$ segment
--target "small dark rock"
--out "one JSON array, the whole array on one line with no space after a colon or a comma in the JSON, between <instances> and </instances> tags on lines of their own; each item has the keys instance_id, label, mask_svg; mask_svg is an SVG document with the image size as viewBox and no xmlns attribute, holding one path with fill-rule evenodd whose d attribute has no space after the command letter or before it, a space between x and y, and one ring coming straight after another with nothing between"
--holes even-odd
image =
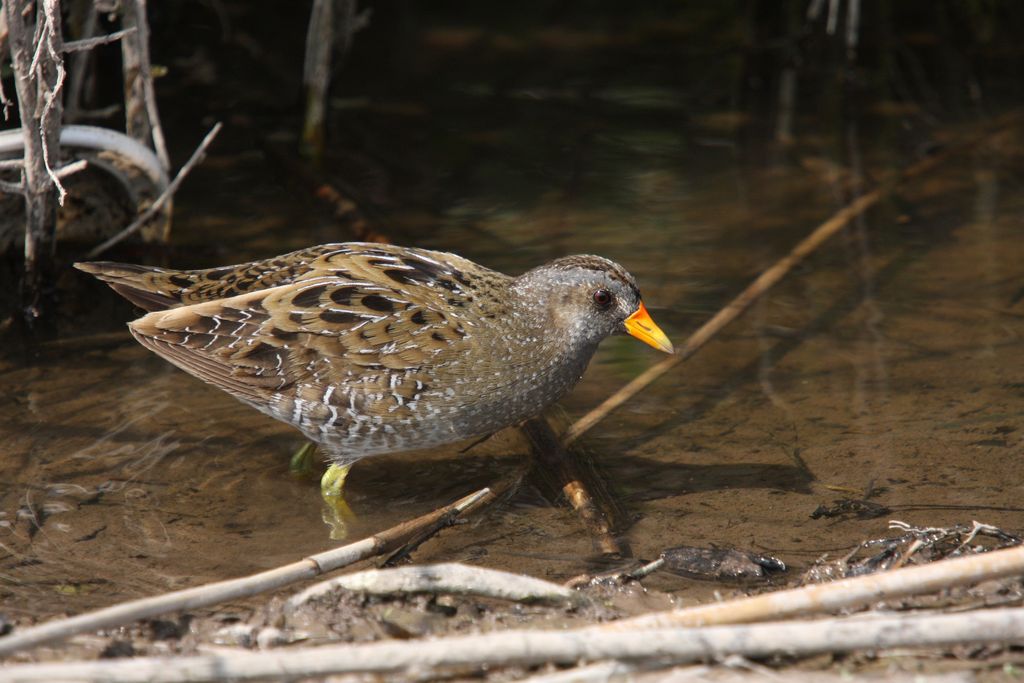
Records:
<instances>
[{"instance_id":1,"label":"small dark rock","mask_svg":"<svg viewBox=\"0 0 1024 683\"><path fill-rule=\"evenodd\" d=\"M103 659L131 657L135 655L136 651L131 641L125 640L113 640L99 653L99 658Z\"/></svg>"},{"instance_id":2,"label":"small dark rock","mask_svg":"<svg viewBox=\"0 0 1024 683\"><path fill-rule=\"evenodd\" d=\"M873 519L889 515L892 511L888 507L874 502L862 499L838 499L831 506L819 505L810 515L811 519L828 518L842 518Z\"/></svg>"},{"instance_id":3,"label":"small dark rock","mask_svg":"<svg viewBox=\"0 0 1024 683\"><path fill-rule=\"evenodd\" d=\"M742 579L763 578L770 573L787 571L785 563L776 558L732 549L704 548L683 546L664 550L661 556L665 561L665 570L686 576L716 579Z\"/></svg>"},{"instance_id":4,"label":"small dark rock","mask_svg":"<svg viewBox=\"0 0 1024 683\"><path fill-rule=\"evenodd\" d=\"M190 620L188 616L184 616L178 621L155 619L150 621L149 625L151 633L151 637L155 640L173 640L180 639L188 629L188 625Z\"/></svg>"}]
</instances>

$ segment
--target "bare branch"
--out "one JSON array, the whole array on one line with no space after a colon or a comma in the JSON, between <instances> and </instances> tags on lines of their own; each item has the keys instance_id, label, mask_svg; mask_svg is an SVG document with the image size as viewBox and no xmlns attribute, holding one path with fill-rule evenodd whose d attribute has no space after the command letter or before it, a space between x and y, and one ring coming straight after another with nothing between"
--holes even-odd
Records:
<instances>
[{"instance_id":1,"label":"bare branch","mask_svg":"<svg viewBox=\"0 0 1024 683\"><path fill-rule=\"evenodd\" d=\"M136 232L159 211L173 196L182 182L188 174L203 158L207 149L221 129L222 125L219 121L203 139L188 161L182 167L163 193L155 200L153 204L128 226L118 233L91 250L85 258L95 258L123 240Z\"/></svg>"},{"instance_id":2,"label":"bare branch","mask_svg":"<svg viewBox=\"0 0 1024 683\"><path fill-rule=\"evenodd\" d=\"M114 42L134 33L138 30L137 27L130 27L102 36L73 41L64 44L63 51L67 53L92 49L97 46Z\"/></svg>"},{"instance_id":3,"label":"bare branch","mask_svg":"<svg viewBox=\"0 0 1024 683\"><path fill-rule=\"evenodd\" d=\"M58 193L58 202L63 205L67 192L54 170L56 160L51 157L59 148L58 138L62 115L61 94L67 72L64 67L59 0L42 0L42 23L37 25L36 33L37 43L32 65L41 74L37 81L41 89L43 108L40 117L40 133L43 139L42 150L45 167ZM49 78L43 75L51 69L55 72ZM46 63L42 62L45 48Z\"/></svg>"},{"instance_id":4,"label":"bare branch","mask_svg":"<svg viewBox=\"0 0 1024 683\"><path fill-rule=\"evenodd\" d=\"M134 29L132 34L121 42L124 74L126 126L129 135L147 144L151 144L165 169L170 169L170 162L158 114L152 76L152 67L150 58L146 0L125 0L123 7L123 24L128 29Z\"/></svg>"},{"instance_id":5,"label":"bare branch","mask_svg":"<svg viewBox=\"0 0 1024 683\"><path fill-rule=\"evenodd\" d=\"M56 175L62 179L75 173L85 170L88 166L88 161L81 159L76 161L66 164L56 169Z\"/></svg>"}]
</instances>

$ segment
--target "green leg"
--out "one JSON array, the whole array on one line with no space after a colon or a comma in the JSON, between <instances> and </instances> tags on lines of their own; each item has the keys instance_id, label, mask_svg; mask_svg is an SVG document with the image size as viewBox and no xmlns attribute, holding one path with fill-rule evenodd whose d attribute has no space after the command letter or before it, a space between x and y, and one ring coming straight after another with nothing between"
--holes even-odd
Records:
<instances>
[{"instance_id":1,"label":"green leg","mask_svg":"<svg viewBox=\"0 0 1024 683\"><path fill-rule=\"evenodd\" d=\"M355 517L344 498L343 493L344 482L351 468L351 463L342 465L330 464L321 477L321 496L325 505L322 515L323 522L330 528L330 538L334 540L344 540L347 536L347 522ZM295 452L290 461L289 470L294 476L305 477L312 476L317 464L317 445L312 442L307 442Z\"/></svg>"},{"instance_id":2,"label":"green leg","mask_svg":"<svg viewBox=\"0 0 1024 683\"><path fill-rule=\"evenodd\" d=\"M307 442L292 455L289 465L289 472L296 477L308 477L312 476L316 462L317 450L317 445L312 442Z\"/></svg>"}]
</instances>

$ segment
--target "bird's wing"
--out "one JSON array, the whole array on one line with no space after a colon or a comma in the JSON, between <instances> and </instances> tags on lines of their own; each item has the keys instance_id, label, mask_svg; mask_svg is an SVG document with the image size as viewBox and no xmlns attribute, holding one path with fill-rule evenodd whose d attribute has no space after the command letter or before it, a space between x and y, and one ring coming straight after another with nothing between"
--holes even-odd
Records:
<instances>
[{"instance_id":1,"label":"bird's wing","mask_svg":"<svg viewBox=\"0 0 1024 683\"><path fill-rule=\"evenodd\" d=\"M130 325L139 342L193 375L257 406L265 405L275 396L297 394L305 400L324 399L332 387L344 386L363 397L376 397L380 405L363 410L380 410L389 401L416 400L440 369L466 357L479 343L476 315L466 315L470 308L481 305L474 278L507 278L491 271L469 273L424 251L350 249L320 256L308 272L292 283L268 289L149 313Z\"/></svg>"},{"instance_id":2,"label":"bird's wing","mask_svg":"<svg viewBox=\"0 0 1024 683\"><path fill-rule=\"evenodd\" d=\"M220 299L291 283L313 270L311 264L323 255L339 249L340 244L326 244L267 259L242 264L197 270L175 270L149 266L102 261L76 263L75 267L94 276L110 285L113 289L136 305L148 311L162 310L173 307Z\"/></svg>"}]
</instances>

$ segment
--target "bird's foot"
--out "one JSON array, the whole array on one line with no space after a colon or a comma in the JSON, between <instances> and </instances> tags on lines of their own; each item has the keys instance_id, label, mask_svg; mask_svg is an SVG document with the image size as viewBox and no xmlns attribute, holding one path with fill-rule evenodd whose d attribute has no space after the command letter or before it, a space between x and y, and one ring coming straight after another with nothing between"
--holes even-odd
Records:
<instances>
[{"instance_id":1,"label":"bird's foot","mask_svg":"<svg viewBox=\"0 0 1024 683\"><path fill-rule=\"evenodd\" d=\"M344 483L351 468L351 464L340 465L338 464L331 464L324 473L321 478L321 494L325 499L341 497Z\"/></svg>"}]
</instances>

